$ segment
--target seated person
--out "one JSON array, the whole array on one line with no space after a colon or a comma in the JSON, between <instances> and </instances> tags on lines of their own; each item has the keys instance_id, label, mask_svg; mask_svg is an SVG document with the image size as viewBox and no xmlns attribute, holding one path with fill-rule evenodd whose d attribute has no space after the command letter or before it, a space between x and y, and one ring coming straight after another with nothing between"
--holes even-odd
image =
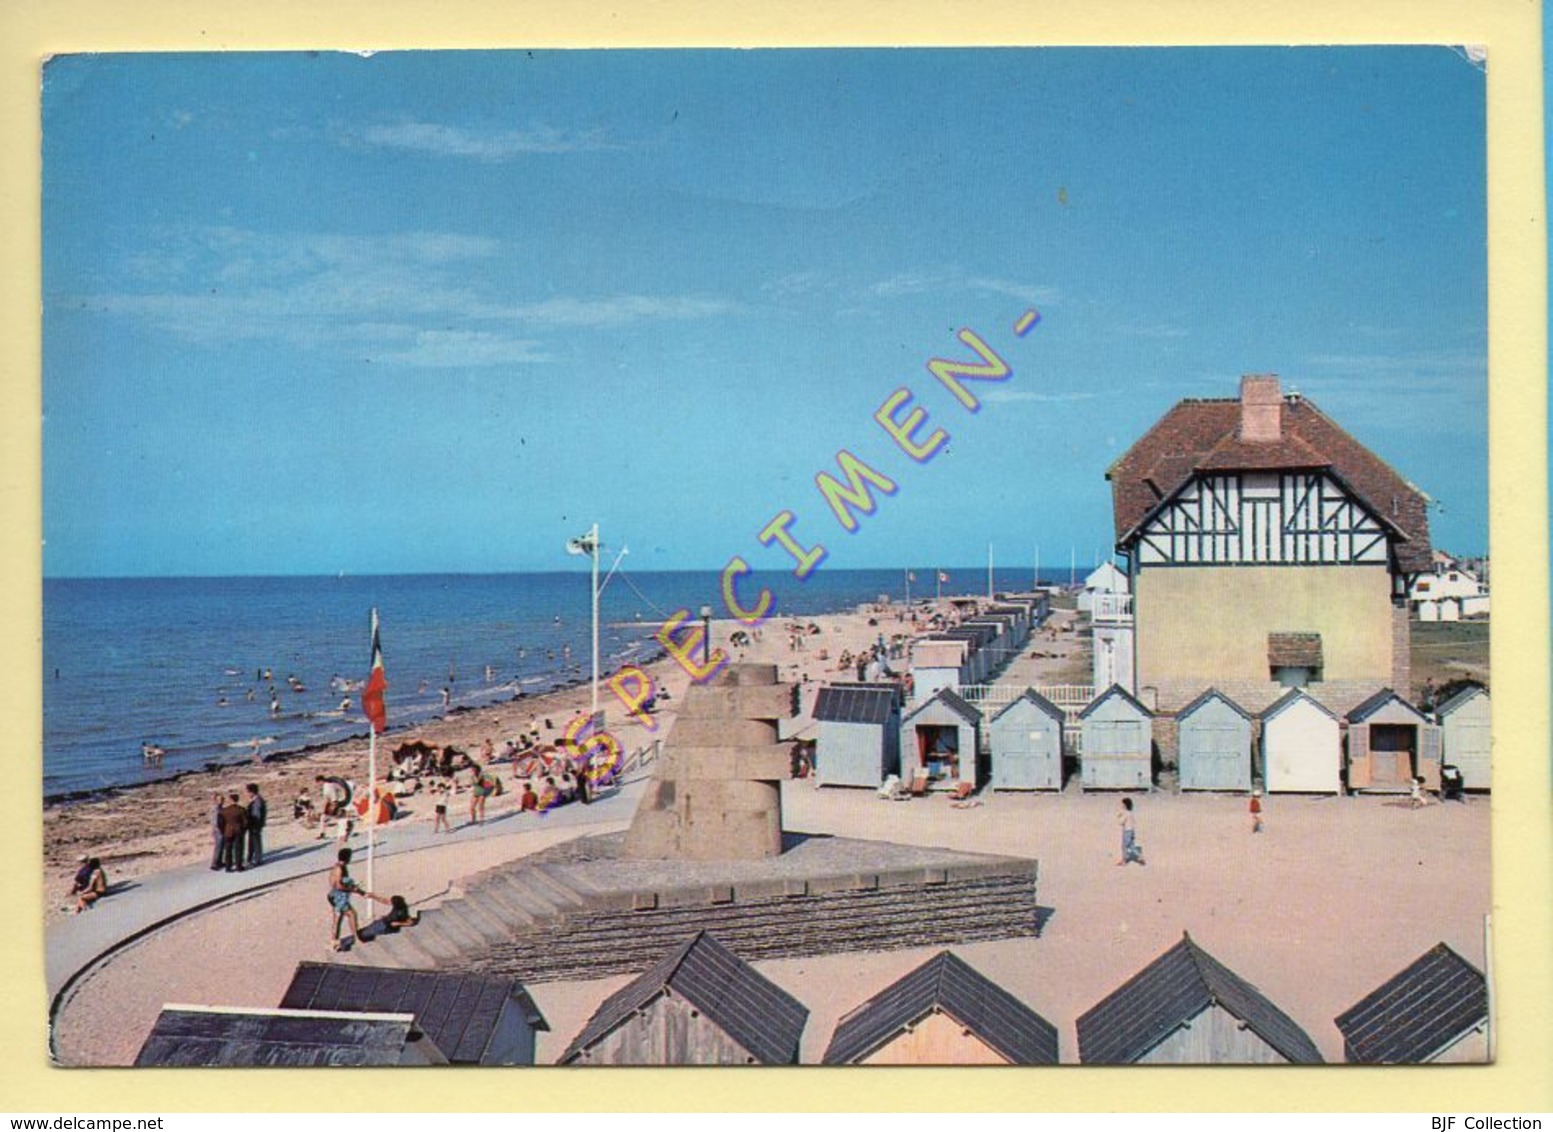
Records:
<instances>
[{"instance_id":1,"label":"seated person","mask_svg":"<svg viewBox=\"0 0 1553 1132\"><path fill-rule=\"evenodd\" d=\"M83 860L81 868L77 872L71 894L77 896L77 902L75 910L77 914L88 909L107 893L107 881L99 859L94 856Z\"/></svg>"},{"instance_id":2,"label":"seated person","mask_svg":"<svg viewBox=\"0 0 1553 1132\"><path fill-rule=\"evenodd\" d=\"M405 898L401 895L391 895L390 900L390 909L384 918L386 928L390 931L394 931L417 924L419 920L419 915L412 912Z\"/></svg>"},{"instance_id":3,"label":"seated person","mask_svg":"<svg viewBox=\"0 0 1553 1132\"><path fill-rule=\"evenodd\" d=\"M539 807L539 796L534 790L532 782L526 782L520 799L520 811L537 811Z\"/></svg>"}]
</instances>

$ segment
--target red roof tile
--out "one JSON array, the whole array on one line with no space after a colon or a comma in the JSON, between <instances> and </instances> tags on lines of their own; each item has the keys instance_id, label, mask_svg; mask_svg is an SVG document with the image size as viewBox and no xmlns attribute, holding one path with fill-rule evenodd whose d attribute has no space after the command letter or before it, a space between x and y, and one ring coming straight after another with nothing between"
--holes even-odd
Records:
<instances>
[{"instance_id":1,"label":"red roof tile","mask_svg":"<svg viewBox=\"0 0 1553 1132\"><path fill-rule=\"evenodd\" d=\"M1395 528L1403 538L1393 540L1398 564L1405 573L1427 570L1431 563L1426 496L1304 398L1286 398L1282 410L1282 440L1264 444L1239 440L1240 403L1237 399L1181 400L1109 468L1117 541L1123 543L1156 505L1185 486L1197 471L1331 469L1379 519Z\"/></svg>"}]
</instances>

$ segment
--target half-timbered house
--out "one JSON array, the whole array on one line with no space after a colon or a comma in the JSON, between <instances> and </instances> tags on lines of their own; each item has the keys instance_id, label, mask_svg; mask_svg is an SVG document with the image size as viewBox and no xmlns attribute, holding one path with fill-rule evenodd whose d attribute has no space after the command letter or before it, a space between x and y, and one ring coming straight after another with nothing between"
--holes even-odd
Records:
<instances>
[{"instance_id":1,"label":"half-timbered house","mask_svg":"<svg viewBox=\"0 0 1553 1132\"><path fill-rule=\"evenodd\" d=\"M1425 495L1301 396L1282 394L1277 376L1245 376L1239 400L1186 400L1179 403L1110 467L1117 548L1126 558L1133 599L1136 685L1156 690L1162 711L1180 707L1207 686L1237 689L1241 684L1338 682L1409 687L1408 587L1413 576L1432 568ZM1287 674L1291 651L1302 673Z\"/></svg>"}]
</instances>

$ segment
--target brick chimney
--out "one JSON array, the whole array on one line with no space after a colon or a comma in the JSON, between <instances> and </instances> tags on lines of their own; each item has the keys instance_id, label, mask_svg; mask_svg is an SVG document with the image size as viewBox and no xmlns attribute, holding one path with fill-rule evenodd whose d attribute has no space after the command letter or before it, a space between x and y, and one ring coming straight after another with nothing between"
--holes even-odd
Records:
<instances>
[{"instance_id":1,"label":"brick chimney","mask_svg":"<svg viewBox=\"0 0 1553 1132\"><path fill-rule=\"evenodd\" d=\"M1281 439L1281 420L1282 398L1278 376L1273 374L1243 376L1241 382L1241 410L1239 434L1241 440L1247 442L1275 442Z\"/></svg>"}]
</instances>

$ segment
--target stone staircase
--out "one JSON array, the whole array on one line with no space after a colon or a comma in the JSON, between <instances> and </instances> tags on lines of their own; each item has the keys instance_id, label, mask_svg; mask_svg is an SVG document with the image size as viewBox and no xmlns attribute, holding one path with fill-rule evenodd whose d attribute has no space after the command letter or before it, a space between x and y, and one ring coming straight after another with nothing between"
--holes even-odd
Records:
<instances>
[{"instance_id":1,"label":"stone staircase","mask_svg":"<svg viewBox=\"0 0 1553 1132\"><path fill-rule=\"evenodd\" d=\"M440 905L425 909L415 927L378 936L340 956L342 962L379 967L474 970L537 982L591 979L642 970L697 930L708 929L745 960L879 950L1039 934L1035 861L986 857L942 867L906 867L819 877L774 879L738 884L700 883L635 890L594 886L588 877L608 878L597 866L537 863L504 866L464 879Z\"/></svg>"}]
</instances>

